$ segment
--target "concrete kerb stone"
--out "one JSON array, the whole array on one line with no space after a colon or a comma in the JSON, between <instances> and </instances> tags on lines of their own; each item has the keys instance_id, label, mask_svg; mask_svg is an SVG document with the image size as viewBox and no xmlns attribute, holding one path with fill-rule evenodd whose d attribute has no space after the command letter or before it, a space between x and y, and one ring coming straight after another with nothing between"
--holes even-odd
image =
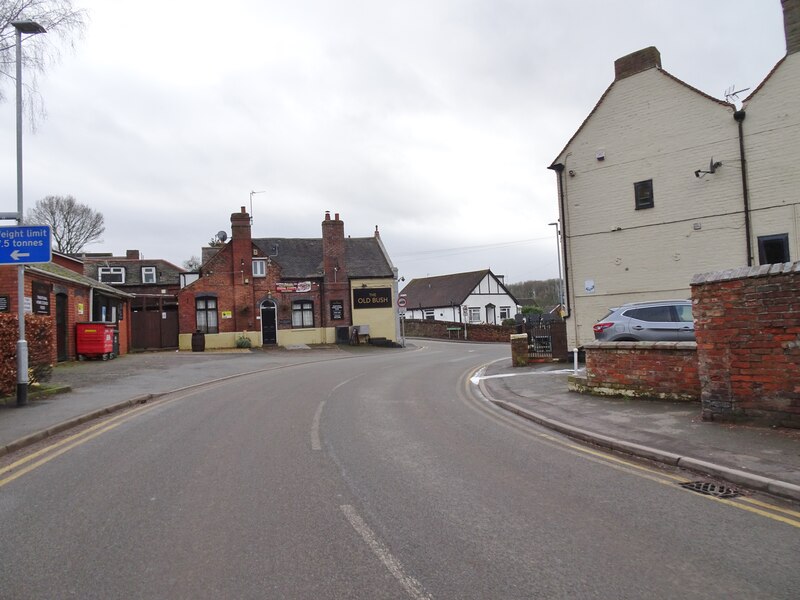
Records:
<instances>
[{"instance_id":1,"label":"concrete kerb stone","mask_svg":"<svg viewBox=\"0 0 800 600\"><path fill-rule=\"evenodd\" d=\"M59 433L100 417L113 413L138 404L143 404L159 396L161 394L149 394L120 402L110 406L83 414L50 427L33 433L18 439L4 446L0 447L0 457L16 451Z\"/></svg>"},{"instance_id":2,"label":"concrete kerb stone","mask_svg":"<svg viewBox=\"0 0 800 600\"><path fill-rule=\"evenodd\" d=\"M774 479L726 467L705 461L668 452L582 429L530 411L510 402L494 399L483 386L479 386L482 393L488 401L500 408L581 441L627 454L682 468L705 475L718 477L727 481L752 489L791 499L800 501L800 486Z\"/></svg>"}]
</instances>

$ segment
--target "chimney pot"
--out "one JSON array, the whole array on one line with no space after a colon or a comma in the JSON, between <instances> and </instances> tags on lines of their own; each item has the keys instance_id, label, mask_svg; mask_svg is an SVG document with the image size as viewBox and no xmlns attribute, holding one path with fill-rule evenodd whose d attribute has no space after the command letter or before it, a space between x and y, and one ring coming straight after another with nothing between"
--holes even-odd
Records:
<instances>
[{"instance_id":1,"label":"chimney pot","mask_svg":"<svg viewBox=\"0 0 800 600\"><path fill-rule=\"evenodd\" d=\"M325 211L325 220L328 221L330 220L330 211Z\"/></svg>"}]
</instances>

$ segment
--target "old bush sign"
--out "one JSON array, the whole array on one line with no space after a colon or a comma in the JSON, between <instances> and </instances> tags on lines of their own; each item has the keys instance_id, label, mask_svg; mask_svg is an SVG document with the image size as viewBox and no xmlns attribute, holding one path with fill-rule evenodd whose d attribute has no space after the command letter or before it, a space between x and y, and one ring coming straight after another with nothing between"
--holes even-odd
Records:
<instances>
[{"instance_id":1,"label":"old bush sign","mask_svg":"<svg viewBox=\"0 0 800 600\"><path fill-rule=\"evenodd\" d=\"M391 288L376 288L372 289L353 289L353 309L374 308L387 308L392 306L392 292Z\"/></svg>"}]
</instances>

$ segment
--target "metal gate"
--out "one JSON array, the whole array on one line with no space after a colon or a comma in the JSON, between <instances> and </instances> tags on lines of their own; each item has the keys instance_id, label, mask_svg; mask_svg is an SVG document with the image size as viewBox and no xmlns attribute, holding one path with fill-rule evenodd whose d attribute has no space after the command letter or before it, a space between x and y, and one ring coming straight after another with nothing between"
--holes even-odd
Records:
<instances>
[{"instance_id":1,"label":"metal gate","mask_svg":"<svg viewBox=\"0 0 800 600\"><path fill-rule=\"evenodd\" d=\"M566 341L566 323L562 320L531 320L526 323L526 332L528 336L528 359L539 360L545 359L568 360L568 355Z\"/></svg>"}]
</instances>

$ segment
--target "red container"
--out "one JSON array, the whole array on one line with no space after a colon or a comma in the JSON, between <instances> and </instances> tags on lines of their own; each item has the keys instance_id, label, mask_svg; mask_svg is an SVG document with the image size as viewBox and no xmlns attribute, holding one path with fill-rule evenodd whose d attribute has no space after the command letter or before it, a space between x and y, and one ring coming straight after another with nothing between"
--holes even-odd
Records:
<instances>
[{"instance_id":1,"label":"red container","mask_svg":"<svg viewBox=\"0 0 800 600\"><path fill-rule=\"evenodd\" d=\"M107 360L114 357L114 326L106 323L77 323L77 352L79 360L83 360L87 358L100 358Z\"/></svg>"}]
</instances>

